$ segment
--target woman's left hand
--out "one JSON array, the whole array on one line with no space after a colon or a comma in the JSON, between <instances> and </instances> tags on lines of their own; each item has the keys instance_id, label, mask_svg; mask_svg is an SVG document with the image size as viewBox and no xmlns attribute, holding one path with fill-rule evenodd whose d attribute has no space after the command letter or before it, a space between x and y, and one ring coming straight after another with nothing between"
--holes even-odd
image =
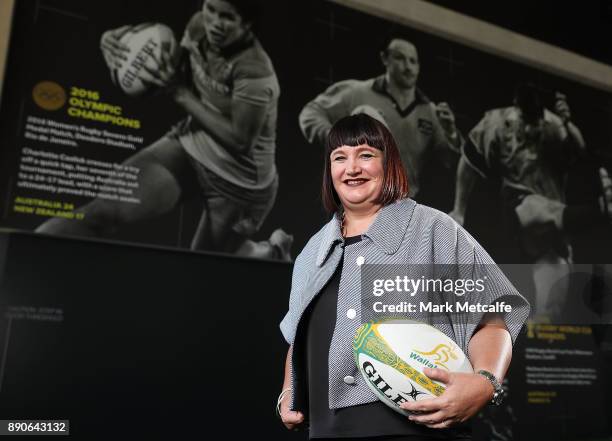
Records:
<instances>
[{"instance_id":1,"label":"woman's left hand","mask_svg":"<svg viewBox=\"0 0 612 441\"><path fill-rule=\"evenodd\" d=\"M169 52L162 49L160 57L151 56L156 66L154 68L149 65L144 65L138 76L143 82L155 85L163 89L171 89L178 86L177 81L178 77L173 60Z\"/></svg>"},{"instance_id":2,"label":"woman's left hand","mask_svg":"<svg viewBox=\"0 0 612 441\"><path fill-rule=\"evenodd\" d=\"M424 373L431 379L446 384L446 391L438 397L403 403L400 407L405 410L418 413L409 417L411 421L424 425L430 428L441 429L466 421L474 415L491 400L493 393L493 388L490 382L481 375L474 373L453 373L440 369L425 368Z\"/></svg>"}]
</instances>

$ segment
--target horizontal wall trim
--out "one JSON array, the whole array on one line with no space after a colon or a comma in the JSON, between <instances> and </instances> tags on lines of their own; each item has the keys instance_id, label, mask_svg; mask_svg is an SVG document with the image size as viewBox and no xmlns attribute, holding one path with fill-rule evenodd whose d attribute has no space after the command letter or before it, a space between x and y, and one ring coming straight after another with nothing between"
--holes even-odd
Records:
<instances>
[{"instance_id":1,"label":"horizontal wall trim","mask_svg":"<svg viewBox=\"0 0 612 441\"><path fill-rule=\"evenodd\" d=\"M421 0L330 0L330 1L429 33L499 56L590 86L612 92L612 67L608 65L555 46L450 10Z\"/></svg>"}]
</instances>

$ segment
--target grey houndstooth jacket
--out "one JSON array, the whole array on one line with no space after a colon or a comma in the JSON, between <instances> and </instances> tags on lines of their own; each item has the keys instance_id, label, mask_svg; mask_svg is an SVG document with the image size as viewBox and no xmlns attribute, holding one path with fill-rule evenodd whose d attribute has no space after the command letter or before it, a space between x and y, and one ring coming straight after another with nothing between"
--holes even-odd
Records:
<instances>
[{"instance_id":1,"label":"grey houndstooth jacket","mask_svg":"<svg viewBox=\"0 0 612 441\"><path fill-rule=\"evenodd\" d=\"M313 299L319 294L335 272L344 252L338 297L336 322L329 353L329 409L347 407L376 401L377 397L370 390L357 370L352 351L352 340L356 330L361 324L361 264L421 264L425 263L448 264L494 264L493 260L471 235L444 213L429 207L421 205L410 199L403 199L382 208L360 242L345 248L337 214L318 232L310 240L296 259L294 266L288 312L280 324L281 330L288 344L293 344L302 315ZM505 314L504 320L514 342L529 314L529 305L499 270L499 276L493 285L488 298L491 303L500 298L512 306L512 312ZM435 323L437 328L453 339L466 354L469 341L484 313L460 323ZM296 370L295 366L291 366L293 387ZM295 409L295 394L290 408Z\"/></svg>"}]
</instances>

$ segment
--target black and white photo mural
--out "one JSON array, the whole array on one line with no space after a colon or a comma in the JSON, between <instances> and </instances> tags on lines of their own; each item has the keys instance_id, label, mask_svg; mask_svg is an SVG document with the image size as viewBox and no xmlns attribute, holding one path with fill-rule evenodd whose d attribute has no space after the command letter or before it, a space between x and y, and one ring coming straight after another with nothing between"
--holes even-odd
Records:
<instances>
[{"instance_id":1,"label":"black and white photo mural","mask_svg":"<svg viewBox=\"0 0 612 441\"><path fill-rule=\"evenodd\" d=\"M291 260L303 245L312 228L326 219L319 202L322 145L330 125L345 114L365 112L382 120L398 139L414 199L449 213L492 247L492 254L529 262L554 249L555 260L590 256L588 240L601 240L608 207L598 204L610 167L609 93L325 0L288 5L283 2L193 1L170 7L133 2L115 6L43 0L16 4L2 107L2 225L49 234L92 237L256 257ZM591 205L591 209L572 216L570 225L562 224L558 214L570 204ZM569 237L574 233L581 237L575 244Z\"/></svg>"}]
</instances>

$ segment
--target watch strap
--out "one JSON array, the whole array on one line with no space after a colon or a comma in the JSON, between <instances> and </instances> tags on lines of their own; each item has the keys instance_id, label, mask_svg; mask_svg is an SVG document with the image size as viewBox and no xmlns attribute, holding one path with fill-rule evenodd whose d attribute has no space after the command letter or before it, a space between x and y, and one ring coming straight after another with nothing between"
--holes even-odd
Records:
<instances>
[{"instance_id":1,"label":"watch strap","mask_svg":"<svg viewBox=\"0 0 612 441\"><path fill-rule=\"evenodd\" d=\"M492 396L491 404L497 405L501 404L504 395L504 391L502 386L497 378L491 373L485 370L480 370L476 373L486 378L490 382L494 389L493 398Z\"/></svg>"}]
</instances>

